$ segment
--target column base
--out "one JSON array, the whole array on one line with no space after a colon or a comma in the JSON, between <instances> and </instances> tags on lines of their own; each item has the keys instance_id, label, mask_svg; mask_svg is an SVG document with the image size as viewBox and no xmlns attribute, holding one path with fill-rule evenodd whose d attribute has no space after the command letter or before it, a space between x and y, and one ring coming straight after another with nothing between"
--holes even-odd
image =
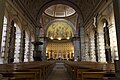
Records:
<instances>
[{"instance_id":1,"label":"column base","mask_svg":"<svg viewBox=\"0 0 120 80\"><path fill-rule=\"evenodd\" d=\"M115 70L116 80L120 80L120 60L115 60Z\"/></svg>"},{"instance_id":2,"label":"column base","mask_svg":"<svg viewBox=\"0 0 120 80\"><path fill-rule=\"evenodd\" d=\"M34 51L33 54L34 52L33 56L34 55L33 57L34 61L42 61L41 56L41 51Z\"/></svg>"}]
</instances>

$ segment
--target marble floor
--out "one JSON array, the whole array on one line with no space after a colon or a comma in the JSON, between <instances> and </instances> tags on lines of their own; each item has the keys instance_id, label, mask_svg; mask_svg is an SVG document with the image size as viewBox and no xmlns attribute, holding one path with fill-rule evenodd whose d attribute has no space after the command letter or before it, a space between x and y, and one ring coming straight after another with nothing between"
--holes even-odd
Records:
<instances>
[{"instance_id":1,"label":"marble floor","mask_svg":"<svg viewBox=\"0 0 120 80\"><path fill-rule=\"evenodd\" d=\"M65 67L64 68L64 63L56 63L56 65L50 75L49 75L47 80L72 80L68 74Z\"/></svg>"}]
</instances>

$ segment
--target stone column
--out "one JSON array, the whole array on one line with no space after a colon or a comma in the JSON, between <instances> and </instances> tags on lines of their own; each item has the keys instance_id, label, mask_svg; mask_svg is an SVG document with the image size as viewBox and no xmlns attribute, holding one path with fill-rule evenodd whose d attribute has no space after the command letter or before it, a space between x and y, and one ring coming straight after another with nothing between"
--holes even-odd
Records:
<instances>
[{"instance_id":1,"label":"stone column","mask_svg":"<svg viewBox=\"0 0 120 80\"><path fill-rule=\"evenodd\" d=\"M118 50L119 60L120 58L120 0L113 0L113 4L114 12L115 16L114 14L115 18L115 22L116 28L117 40ZM116 63L115 67L116 65L116 75L117 79L115 80L120 80L120 74L119 76L120 72L120 60L117 62Z\"/></svg>"},{"instance_id":2,"label":"stone column","mask_svg":"<svg viewBox=\"0 0 120 80\"><path fill-rule=\"evenodd\" d=\"M97 46L98 50L98 62L106 62L105 52L104 39L104 33L98 33L98 38L97 36L98 42L97 41L98 45L97 44L98 48Z\"/></svg>"},{"instance_id":3,"label":"stone column","mask_svg":"<svg viewBox=\"0 0 120 80\"><path fill-rule=\"evenodd\" d=\"M84 60L85 58L85 44L84 41L85 43L84 36L85 36L84 33L84 27L82 26L80 26L80 46L79 44L80 48L80 60Z\"/></svg>"},{"instance_id":4,"label":"stone column","mask_svg":"<svg viewBox=\"0 0 120 80\"><path fill-rule=\"evenodd\" d=\"M29 54L29 36L30 35L26 34L25 41L25 49L24 58L24 62L28 62Z\"/></svg>"},{"instance_id":5,"label":"stone column","mask_svg":"<svg viewBox=\"0 0 120 80\"><path fill-rule=\"evenodd\" d=\"M34 61L41 61L42 59L41 58L41 54L40 47L38 46L42 45L42 42L39 42L39 36L40 30L40 26L36 26L35 29L35 42L33 43L34 45L34 51L33 55Z\"/></svg>"},{"instance_id":6,"label":"stone column","mask_svg":"<svg viewBox=\"0 0 120 80\"><path fill-rule=\"evenodd\" d=\"M22 62L22 56L21 53L22 55L22 50L23 46L22 48L23 39L22 41L23 37L23 32L21 30L21 34L20 45L20 51L19 58L19 62Z\"/></svg>"},{"instance_id":7,"label":"stone column","mask_svg":"<svg viewBox=\"0 0 120 80\"><path fill-rule=\"evenodd\" d=\"M14 21L11 22L10 37L9 36L10 39L9 44L8 57L8 63L13 63L14 61L14 57L15 45L15 41L16 33L15 35L16 31L16 27L14 25Z\"/></svg>"},{"instance_id":8,"label":"stone column","mask_svg":"<svg viewBox=\"0 0 120 80\"><path fill-rule=\"evenodd\" d=\"M7 28L6 32L7 30L6 35L6 39L5 46L6 44L5 48L4 59L3 63L8 63L8 56L9 44L10 38L9 40L10 35L10 31L11 27L8 22L7 27Z\"/></svg>"},{"instance_id":9,"label":"stone column","mask_svg":"<svg viewBox=\"0 0 120 80\"><path fill-rule=\"evenodd\" d=\"M25 30L21 31L21 37L20 48L19 61L20 62L24 62L24 58L25 48Z\"/></svg>"},{"instance_id":10,"label":"stone column","mask_svg":"<svg viewBox=\"0 0 120 80\"><path fill-rule=\"evenodd\" d=\"M85 58L85 61L89 61L90 60L89 53L89 42L87 40L85 43L85 56L84 54Z\"/></svg>"},{"instance_id":11,"label":"stone column","mask_svg":"<svg viewBox=\"0 0 120 80\"><path fill-rule=\"evenodd\" d=\"M33 61L34 60L33 57L34 45L31 43L35 40L31 37L31 39L30 46L31 44L30 48L31 46L30 51L30 61Z\"/></svg>"},{"instance_id":12,"label":"stone column","mask_svg":"<svg viewBox=\"0 0 120 80\"><path fill-rule=\"evenodd\" d=\"M118 54L117 43L117 39L115 35L116 35L115 22L114 24L115 20L113 23L114 23L109 30L110 30L109 34L110 32L110 44L111 50L112 62L114 62L114 60L118 60Z\"/></svg>"},{"instance_id":13,"label":"stone column","mask_svg":"<svg viewBox=\"0 0 120 80\"><path fill-rule=\"evenodd\" d=\"M46 60L46 38L43 37L43 39L42 37L40 41L44 43L44 44L40 46L41 49L40 50L42 51L41 56L42 56L42 60Z\"/></svg>"},{"instance_id":14,"label":"stone column","mask_svg":"<svg viewBox=\"0 0 120 80\"><path fill-rule=\"evenodd\" d=\"M115 23L116 27L117 39L118 50L119 58L120 60L120 48L119 50L120 46L120 0L113 0L113 4L114 12L115 16L114 14L115 18Z\"/></svg>"},{"instance_id":15,"label":"stone column","mask_svg":"<svg viewBox=\"0 0 120 80\"><path fill-rule=\"evenodd\" d=\"M2 36L3 25L4 17L5 5L5 1L7 0L0 0L0 52L1 50L1 46ZM0 60L2 60L1 57L1 52L0 53Z\"/></svg>"},{"instance_id":16,"label":"stone column","mask_svg":"<svg viewBox=\"0 0 120 80\"><path fill-rule=\"evenodd\" d=\"M78 58L80 61L80 43L78 38L75 38L73 42L74 46L74 59Z\"/></svg>"},{"instance_id":17,"label":"stone column","mask_svg":"<svg viewBox=\"0 0 120 80\"><path fill-rule=\"evenodd\" d=\"M29 37L28 49L28 62L30 62L31 58L30 60L31 54L31 33Z\"/></svg>"},{"instance_id":18,"label":"stone column","mask_svg":"<svg viewBox=\"0 0 120 80\"><path fill-rule=\"evenodd\" d=\"M0 52L1 50L1 45L2 35L3 25L4 17L5 5L5 1L7 0L0 0Z\"/></svg>"},{"instance_id":19,"label":"stone column","mask_svg":"<svg viewBox=\"0 0 120 80\"><path fill-rule=\"evenodd\" d=\"M95 50L95 44L94 39L94 35L91 35L90 38L90 60L95 62L96 61Z\"/></svg>"}]
</instances>

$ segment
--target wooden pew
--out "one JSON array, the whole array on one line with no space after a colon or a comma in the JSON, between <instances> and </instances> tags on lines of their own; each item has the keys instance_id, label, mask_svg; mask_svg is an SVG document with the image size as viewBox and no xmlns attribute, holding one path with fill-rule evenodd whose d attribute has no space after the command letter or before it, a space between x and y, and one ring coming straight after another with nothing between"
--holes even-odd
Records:
<instances>
[{"instance_id":1,"label":"wooden pew","mask_svg":"<svg viewBox=\"0 0 120 80\"><path fill-rule=\"evenodd\" d=\"M68 70L71 75L73 80L86 80L86 78L90 78L89 77L93 79L94 77L95 79L93 80L97 80L96 77L93 76L96 76L96 74L100 75L102 80L103 77L110 77L111 74L113 78L114 76L115 78L114 64L110 63L112 64L103 63L91 62L84 61L80 62L67 61L66 60L65 65L67 69L67 72Z\"/></svg>"},{"instance_id":2,"label":"wooden pew","mask_svg":"<svg viewBox=\"0 0 120 80\"><path fill-rule=\"evenodd\" d=\"M1 75L2 73L3 77L8 77L9 80L13 80L24 79L22 80L26 79L33 80L37 80L37 76L36 72L0 72Z\"/></svg>"},{"instance_id":3,"label":"wooden pew","mask_svg":"<svg viewBox=\"0 0 120 80\"><path fill-rule=\"evenodd\" d=\"M22 63L8 64L0 64L0 74L4 75L4 76L7 77L11 78L9 79L13 78L12 79L14 78L19 79L20 78L24 78L25 74L27 76L26 79L28 78L32 80L46 80L46 78L47 76L54 66L55 62L51 62L45 61L47 62L41 61L43 62L36 61L38 62L26 62ZM7 76L5 76L5 74L7 74ZM13 76L8 76L11 75Z\"/></svg>"},{"instance_id":4,"label":"wooden pew","mask_svg":"<svg viewBox=\"0 0 120 80\"><path fill-rule=\"evenodd\" d=\"M97 80L115 80L114 75L115 77L115 73L113 72L107 73L102 71L100 72L82 72L82 80L94 80L92 79Z\"/></svg>"},{"instance_id":5,"label":"wooden pew","mask_svg":"<svg viewBox=\"0 0 120 80\"><path fill-rule=\"evenodd\" d=\"M0 73L0 80L8 80L8 78L3 77L2 73L1 75Z\"/></svg>"}]
</instances>

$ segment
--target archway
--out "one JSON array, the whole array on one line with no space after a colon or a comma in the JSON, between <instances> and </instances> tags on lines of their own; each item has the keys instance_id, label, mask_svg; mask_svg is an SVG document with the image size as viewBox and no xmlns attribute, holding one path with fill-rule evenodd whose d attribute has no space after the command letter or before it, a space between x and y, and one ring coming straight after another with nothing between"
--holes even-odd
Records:
<instances>
[{"instance_id":1,"label":"archway","mask_svg":"<svg viewBox=\"0 0 120 80\"><path fill-rule=\"evenodd\" d=\"M46 56L49 61L49 59L52 60L50 59L59 60L73 60L74 56L73 58L74 54L74 46L72 40L72 39L74 36L74 34L73 29L72 29L70 24L63 20L59 21L61 20L57 21L59 20L55 21L53 21L48 27L46 31L46 39L47 37L46 46Z\"/></svg>"},{"instance_id":2,"label":"archway","mask_svg":"<svg viewBox=\"0 0 120 80\"><path fill-rule=\"evenodd\" d=\"M42 49L46 49L46 45L47 45L46 39L44 39L46 36L47 27L45 26L49 26L47 25L51 24L51 22L64 20L65 21L70 25L72 24L71 29L72 27L73 33L74 36L75 34L74 40L72 39L73 40L73 44L75 49L74 52L77 54L75 55L77 60L78 56L80 59L81 57L80 51L81 53L80 44L83 42L80 42L80 30L83 30L79 28L82 27L83 20L82 16L83 17L80 10L78 6L71 2L67 1L63 1L63 2L56 0L54 2L53 0L51 4L51 2L47 3L41 7L36 18L38 25L42 26L41 27L40 36L41 41L43 41L43 43L44 43L42 47L44 48ZM45 56L45 52L47 50L43 50L44 52L42 52L42 56ZM61 40L60 37L59 40ZM72 10L72 15L71 13ZM53 38L52 36L51 38Z\"/></svg>"}]
</instances>

